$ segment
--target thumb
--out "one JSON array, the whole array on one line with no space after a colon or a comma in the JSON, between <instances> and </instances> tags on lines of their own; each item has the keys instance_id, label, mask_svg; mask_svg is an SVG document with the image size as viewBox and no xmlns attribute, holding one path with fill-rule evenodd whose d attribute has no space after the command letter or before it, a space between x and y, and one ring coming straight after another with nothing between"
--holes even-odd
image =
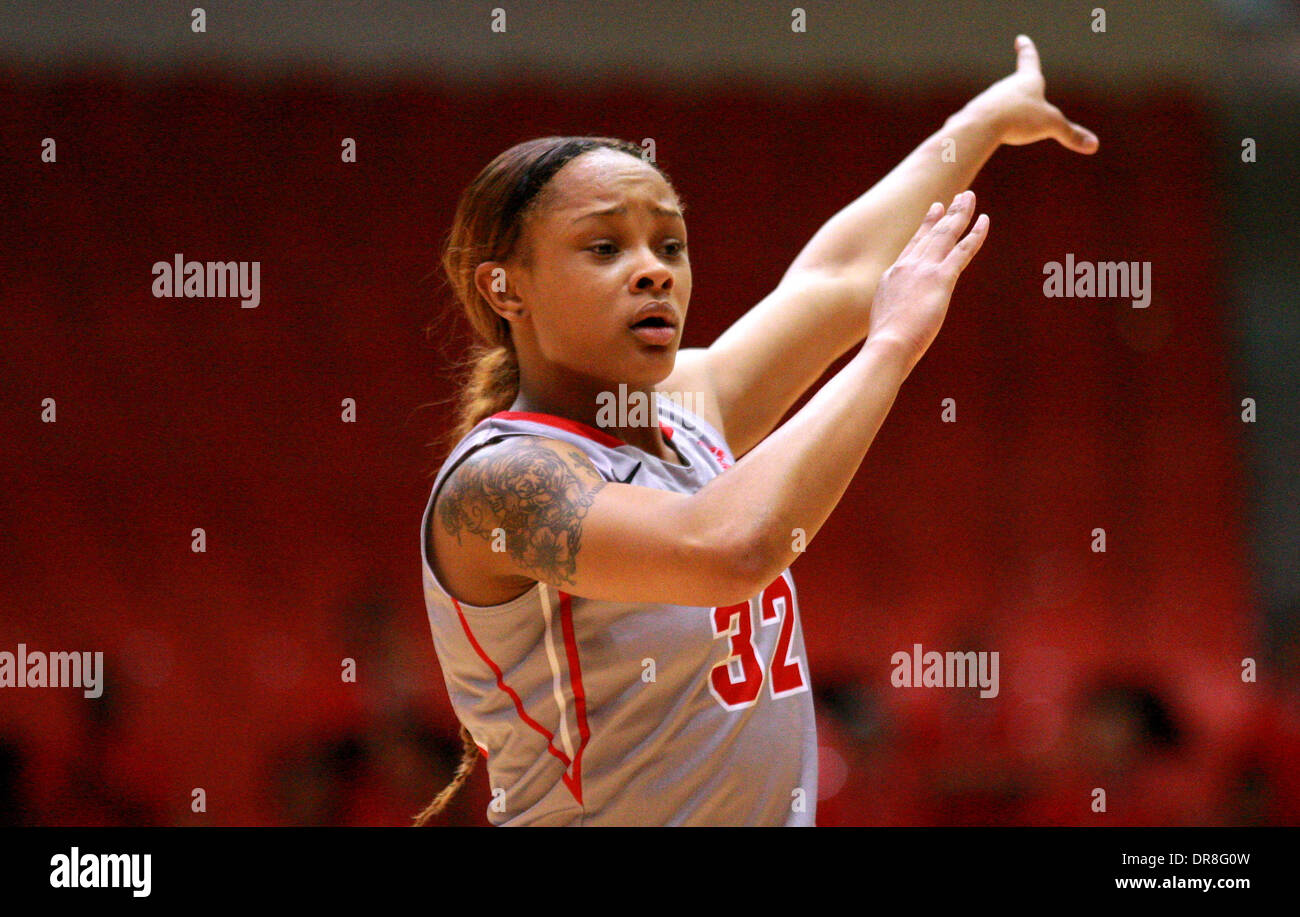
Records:
<instances>
[{"instance_id":1,"label":"thumb","mask_svg":"<svg viewBox=\"0 0 1300 917\"><path fill-rule=\"evenodd\" d=\"M1065 147L1076 152L1087 154L1095 153L1099 147L1099 139L1093 132L1076 123L1064 120L1056 135L1056 139Z\"/></svg>"}]
</instances>

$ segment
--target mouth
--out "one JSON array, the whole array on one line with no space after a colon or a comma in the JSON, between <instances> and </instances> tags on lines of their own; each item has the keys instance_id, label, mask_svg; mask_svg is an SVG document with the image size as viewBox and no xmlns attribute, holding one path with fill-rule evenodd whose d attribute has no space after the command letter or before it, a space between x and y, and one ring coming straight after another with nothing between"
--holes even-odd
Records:
<instances>
[{"instance_id":1,"label":"mouth","mask_svg":"<svg viewBox=\"0 0 1300 917\"><path fill-rule=\"evenodd\" d=\"M655 346L666 346L674 340L677 334L679 319L675 309L670 303L657 301L645 304L632 318L629 328L638 339L647 344Z\"/></svg>"},{"instance_id":2,"label":"mouth","mask_svg":"<svg viewBox=\"0 0 1300 917\"><path fill-rule=\"evenodd\" d=\"M662 317L651 317L642 320L630 326L630 330L636 338L646 344L654 346L666 346L672 343L677 334L677 329L670 321Z\"/></svg>"}]
</instances>

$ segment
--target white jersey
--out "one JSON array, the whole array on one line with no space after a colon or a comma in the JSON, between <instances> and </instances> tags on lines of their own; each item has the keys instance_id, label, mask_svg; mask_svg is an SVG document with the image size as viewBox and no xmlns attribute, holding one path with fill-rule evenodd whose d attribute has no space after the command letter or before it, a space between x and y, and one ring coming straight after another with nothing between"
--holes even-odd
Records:
<instances>
[{"instance_id":1,"label":"white jersey","mask_svg":"<svg viewBox=\"0 0 1300 917\"><path fill-rule=\"evenodd\" d=\"M605 480L692 494L735 462L721 435L707 422L667 399L658 399L661 429L682 463L668 462L585 424L546 414L503 411L479 423L451 452L435 480L421 527L424 592L433 639L453 708L486 758L492 793L486 816L493 825L814 825L817 788L817 747L813 703L795 588L788 569L748 602L717 608L591 600L542 583L507 603L483 607L460 602L447 592L428 563L430 516L438 490L451 471L476 448L508 436L533 435L563 441L581 449Z\"/></svg>"}]
</instances>

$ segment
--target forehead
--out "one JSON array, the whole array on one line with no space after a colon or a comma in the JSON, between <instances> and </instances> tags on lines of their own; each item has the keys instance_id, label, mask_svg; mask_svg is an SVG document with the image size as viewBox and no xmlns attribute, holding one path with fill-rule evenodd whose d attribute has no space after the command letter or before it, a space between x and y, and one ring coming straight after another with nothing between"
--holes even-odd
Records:
<instances>
[{"instance_id":1,"label":"forehead","mask_svg":"<svg viewBox=\"0 0 1300 917\"><path fill-rule=\"evenodd\" d=\"M670 186L656 169L639 158L620 151L603 148L584 153L564 165L551 180L552 200L549 210L555 215L571 219L602 205L610 205L630 200L640 201L670 209L677 208L679 201Z\"/></svg>"}]
</instances>

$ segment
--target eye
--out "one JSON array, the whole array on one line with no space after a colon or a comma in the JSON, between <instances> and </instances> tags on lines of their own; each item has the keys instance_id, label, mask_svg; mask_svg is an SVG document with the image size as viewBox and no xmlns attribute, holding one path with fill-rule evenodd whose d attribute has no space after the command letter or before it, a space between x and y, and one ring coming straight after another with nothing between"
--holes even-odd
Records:
<instances>
[{"instance_id":1,"label":"eye","mask_svg":"<svg viewBox=\"0 0 1300 917\"><path fill-rule=\"evenodd\" d=\"M608 257L617 253L619 247L613 242L601 242L587 247L586 251L590 251L601 257ZM687 245L683 242L674 240L666 243L663 247L669 257L679 257L685 252Z\"/></svg>"}]
</instances>

